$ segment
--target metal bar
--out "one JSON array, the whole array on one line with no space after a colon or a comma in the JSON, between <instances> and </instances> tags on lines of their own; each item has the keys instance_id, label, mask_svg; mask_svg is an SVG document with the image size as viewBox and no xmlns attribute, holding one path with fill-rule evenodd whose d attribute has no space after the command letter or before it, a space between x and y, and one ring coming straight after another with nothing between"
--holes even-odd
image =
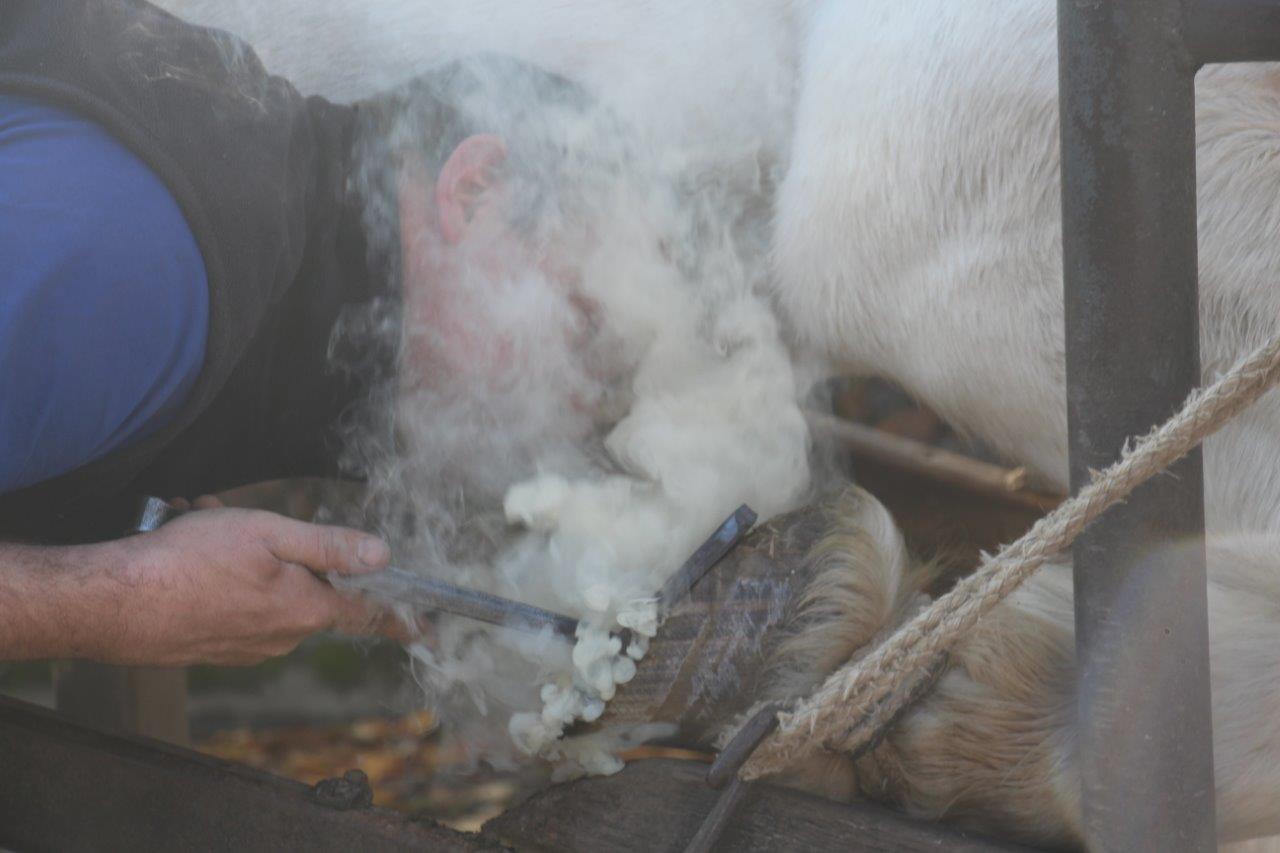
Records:
<instances>
[{"instance_id":1,"label":"metal bar","mask_svg":"<svg viewBox=\"0 0 1280 853\"><path fill-rule=\"evenodd\" d=\"M1184 0L1059 0L1059 25L1068 422L1073 490L1117 456L1125 440L1171 415L1199 379L1193 59L1182 41ZM1086 844L1091 850L1214 850L1215 824L1203 527L1202 459L1197 452L1142 489L1085 534L1073 550L1079 690L1077 754L1080 760Z\"/></svg>"},{"instance_id":2,"label":"metal bar","mask_svg":"<svg viewBox=\"0 0 1280 853\"><path fill-rule=\"evenodd\" d=\"M740 770L763 741L777 729L779 722L777 716L782 707L780 704L769 704L759 710L742 726L716 758L707 773L706 782L712 789L721 789L728 783L737 778Z\"/></svg>"},{"instance_id":3,"label":"metal bar","mask_svg":"<svg viewBox=\"0 0 1280 853\"><path fill-rule=\"evenodd\" d=\"M1198 64L1267 61L1280 61L1280 4L1273 0L1187 0L1186 41L1192 57Z\"/></svg>"},{"instance_id":4,"label":"metal bar","mask_svg":"<svg viewBox=\"0 0 1280 853\"><path fill-rule=\"evenodd\" d=\"M736 811L748 792L752 783L735 776L721 794L691 840L684 849L684 853L709 853L719 845L735 816Z\"/></svg>"},{"instance_id":5,"label":"metal bar","mask_svg":"<svg viewBox=\"0 0 1280 853\"><path fill-rule=\"evenodd\" d=\"M735 818L737 809L749 790L749 784L738 775L741 768L765 739L777 729L779 722L777 715L782 706L778 704L769 704L762 708L747 721L719 754L707 772L706 781L709 787L720 790L720 794L683 853L707 853L718 846Z\"/></svg>"},{"instance_id":6,"label":"metal bar","mask_svg":"<svg viewBox=\"0 0 1280 853\"><path fill-rule=\"evenodd\" d=\"M535 633L545 629L571 642L575 640L579 620L534 606L477 590L466 588L397 568L390 568L373 574L352 576L343 580L343 587L357 590L377 600L389 603L406 603L424 611L449 613L487 623Z\"/></svg>"},{"instance_id":7,"label":"metal bar","mask_svg":"<svg viewBox=\"0 0 1280 853\"><path fill-rule=\"evenodd\" d=\"M751 530L759 517L748 505L742 505L703 543L678 571L669 578L659 594L659 605L661 613L665 615L684 598L703 576L731 551Z\"/></svg>"}]
</instances>

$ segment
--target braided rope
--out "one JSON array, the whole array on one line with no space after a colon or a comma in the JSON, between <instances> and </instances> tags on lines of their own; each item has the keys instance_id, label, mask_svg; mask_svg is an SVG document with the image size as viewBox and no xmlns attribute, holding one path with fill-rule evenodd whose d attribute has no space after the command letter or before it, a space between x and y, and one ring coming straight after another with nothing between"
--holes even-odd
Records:
<instances>
[{"instance_id":1,"label":"braided rope","mask_svg":"<svg viewBox=\"0 0 1280 853\"><path fill-rule=\"evenodd\" d=\"M1003 600L1041 565L1069 548L1084 529L1133 490L1178 460L1280 381L1280 340L1278 336L1238 363L1210 387L1193 392L1179 413L1131 446L1126 445L1118 462L1094 476L1092 483L1035 524L1029 532L984 561L977 571L904 625L872 653L835 671L813 694L797 703L790 712L780 712L778 731L759 748L743 769L743 778L750 779L777 772L822 748L850 752L858 749L889 724L908 699L912 677L954 646L983 615Z\"/></svg>"}]
</instances>

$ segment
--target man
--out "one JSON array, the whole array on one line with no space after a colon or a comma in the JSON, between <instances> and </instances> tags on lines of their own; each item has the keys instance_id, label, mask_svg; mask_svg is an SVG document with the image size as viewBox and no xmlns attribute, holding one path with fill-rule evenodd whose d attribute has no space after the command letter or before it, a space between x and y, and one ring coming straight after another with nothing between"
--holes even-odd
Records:
<instances>
[{"instance_id":1,"label":"man","mask_svg":"<svg viewBox=\"0 0 1280 853\"><path fill-rule=\"evenodd\" d=\"M194 495L269 478L338 474L339 420L377 384L448 384L451 370L476 369L475 342L486 334L468 321L465 266L510 263L530 241L512 222L529 217L539 191L508 179L507 161L525 157L523 174L555 174L555 152L521 142L520 123L546 109L581 109L582 95L562 80L522 67L502 134L455 110L440 92L473 89L512 64L494 59L446 68L376 102L348 108L301 96L285 81L268 76L249 49L222 33L191 27L139 0L14 0L0 12L0 475L0 550L0 659L75 657L126 664L248 663L286 652L314 630L365 628L373 614L315 576L376 571L390 560L386 542L358 531L297 522L267 513L204 507L151 534L117 540L140 494ZM331 343L337 321L370 307L411 331L405 338L366 345L344 371L331 369Z\"/></svg>"}]
</instances>

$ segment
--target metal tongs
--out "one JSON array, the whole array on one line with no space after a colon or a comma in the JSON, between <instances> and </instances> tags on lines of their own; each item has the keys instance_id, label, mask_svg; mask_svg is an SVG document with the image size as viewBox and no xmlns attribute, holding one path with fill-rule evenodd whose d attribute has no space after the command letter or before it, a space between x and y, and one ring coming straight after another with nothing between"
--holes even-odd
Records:
<instances>
[{"instance_id":1,"label":"metal tongs","mask_svg":"<svg viewBox=\"0 0 1280 853\"><path fill-rule=\"evenodd\" d=\"M344 587L357 590L375 601L387 604L409 604L424 613L447 613L495 625L536 633L546 630L571 642L576 638L579 620L532 605L481 591L460 586L399 568L389 568L379 572L344 579ZM658 594L659 614L663 616L692 589L695 584L745 537L758 519L755 512L744 504L725 520L666 583ZM151 532L184 512L161 498L147 497L142 500L132 533ZM629 637L624 637L624 649L629 643Z\"/></svg>"}]
</instances>

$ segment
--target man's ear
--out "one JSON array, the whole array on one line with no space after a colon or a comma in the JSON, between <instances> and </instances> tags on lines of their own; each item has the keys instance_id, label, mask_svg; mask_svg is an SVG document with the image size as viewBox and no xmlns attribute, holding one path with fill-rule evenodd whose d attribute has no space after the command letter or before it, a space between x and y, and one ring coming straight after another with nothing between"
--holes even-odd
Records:
<instances>
[{"instance_id":1,"label":"man's ear","mask_svg":"<svg viewBox=\"0 0 1280 853\"><path fill-rule=\"evenodd\" d=\"M458 145L442 167L436 182L436 202L441 234L446 242L456 245L463 239L476 212L486 201L492 198L491 192L501 181L500 170L506 158L506 146L500 136L488 134L470 136Z\"/></svg>"}]
</instances>

